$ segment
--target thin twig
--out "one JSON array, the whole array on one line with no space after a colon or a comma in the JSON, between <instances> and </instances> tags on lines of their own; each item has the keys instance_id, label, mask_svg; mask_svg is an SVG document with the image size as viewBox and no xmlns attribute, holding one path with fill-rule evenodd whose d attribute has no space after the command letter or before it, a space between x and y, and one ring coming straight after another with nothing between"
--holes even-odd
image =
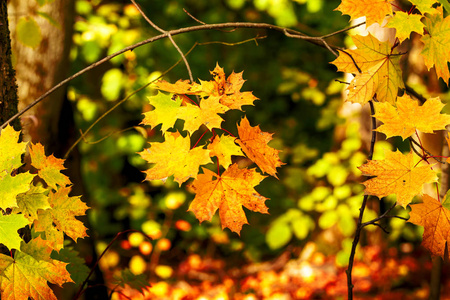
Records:
<instances>
[{"instance_id":1,"label":"thin twig","mask_svg":"<svg viewBox=\"0 0 450 300\"><path fill-rule=\"evenodd\" d=\"M83 132L81 132L81 136L75 141L67 151L64 156L63 158L66 159L71 151L73 150L80 141L85 139L85 137L96 124L111 112L127 100L136 94L140 91L144 89L157 80L161 78L169 72L178 65L181 61L181 59L178 61L168 69L155 79L134 91L124 98L118 102L112 107L98 118ZM199 44L197 43L196 42L186 54L187 55Z\"/></svg>"},{"instance_id":2,"label":"thin twig","mask_svg":"<svg viewBox=\"0 0 450 300\"><path fill-rule=\"evenodd\" d=\"M189 76L191 82L193 83L194 81L191 69L189 64L184 54L174 40L171 34L168 32L162 29L150 20L143 11L140 7L135 1L136 0L130 0L134 5L147 22L154 28L158 31L162 33L167 35L172 44L178 52L182 58L187 69Z\"/></svg>"},{"instance_id":3,"label":"thin twig","mask_svg":"<svg viewBox=\"0 0 450 300\"><path fill-rule=\"evenodd\" d=\"M152 37L124 48L112 54L105 57L72 75L59 83L46 92L31 103L26 107L6 121L0 127L1 130L8 124L20 116L40 102L59 88L74 79L102 64L123 53L134 50L136 48L168 37L169 33L172 36L185 33L206 30L211 30L225 28L242 28L253 29L260 28L277 31L284 33L285 28L270 24L264 23L234 22L227 22L229 23L210 24L187 27L168 31L167 33ZM325 46L314 40L305 39L304 40L319 46L323 47ZM291 34L297 34L301 35L303 34L289 28L288 32ZM336 49L341 49L337 47L332 47Z\"/></svg>"},{"instance_id":4,"label":"thin twig","mask_svg":"<svg viewBox=\"0 0 450 300\"><path fill-rule=\"evenodd\" d=\"M424 148L415 140L411 137L409 137L409 139L411 147L416 154L423 159L424 159L423 155L418 152L412 144L414 144L413 143L419 147L429 156L437 161L442 164L446 164L447 162L440 159L434 156L429 151Z\"/></svg>"},{"instance_id":5,"label":"thin twig","mask_svg":"<svg viewBox=\"0 0 450 300\"><path fill-rule=\"evenodd\" d=\"M369 195L365 195L360 208L360 212L355 233L355 236L352 244L352 248L350 253L348 269L346 270L347 278L348 296L348 300L353 300L353 293L352 272L355 254L356 252L356 248L359 242L361 231L363 229L362 222L364 212L367 202ZM375 112L373 101L375 101L375 96L369 103L370 105L372 118L372 135L369 153L368 160L372 160L376 139L376 120L374 116Z\"/></svg>"},{"instance_id":6,"label":"thin twig","mask_svg":"<svg viewBox=\"0 0 450 300\"><path fill-rule=\"evenodd\" d=\"M191 14L184 8L183 7L183 11L190 17L195 21L201 24L205 25L208 24L198 19Z\"/></svg>"}]
</instances>

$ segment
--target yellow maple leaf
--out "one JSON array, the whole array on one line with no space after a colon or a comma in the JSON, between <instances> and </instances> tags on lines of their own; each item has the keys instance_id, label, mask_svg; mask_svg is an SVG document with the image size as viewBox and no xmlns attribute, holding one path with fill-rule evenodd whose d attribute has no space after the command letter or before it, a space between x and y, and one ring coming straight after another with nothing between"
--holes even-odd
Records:
<instances>
[{"instance_id":1,"label":"yellow maple leaf","mask_svg":"<svg viewBox=\"0 0 450 300\"><path fill-rule=\"evenodd\" d=\"M66 268L67 263L51 259L50 254L52 250L40 237L32 240L27 244L22 243L22 251L15 251L14 258L0 253L0 288L2 300L25 300L31 298L35 300L58 300L50 287L48 286L47 282L61 286L67 282L73 282Z\"/></svg>"},{"instance_id":2,"label":"yellow maple leaf","mask_svg":"<svg viewBox=\"0 0 450 300\"><path fill-rule=\"evenodd\" d=\"M374 23L378 23L381 25L383 21L386 16L392 14L392 7L389 0L342 0L341 3L335 10L338 10L342 12L342 14L346 14L350 16L350 21L364 16L366 17L366 26L368 27Z\"/></svg>"},{"instance_id":3,"label":"yellow maple leaf","mask_svg":"<svg viewBox=\"0 0 450 300\"><path fill-rule=\"evenodd\" d=\"M367 176L376 176L362 183L366 186L365 194L378 196L380 198L393 194L397 194L397 203L404 207L409 204L415 195L421 194L423 184L437 181L437 176L435 171L431 169L430 165L417 165L412 152L405 154L398 151L393 152L388 149L385 153L385 160L371 160L359 167L363 174Z\"/></svg>"},{"instance_id":4,"label":"yellow maple leaf","mask_svg":"<svg viewBox=\"0 0 450 300\"><path fill-rule=\"evenodd\" d=\"M267 145L272 139L272 134L260 130L259 126L251 127L248 120L245 116L237 127L238 129L239 137L236 141L241 147L243 151L263 172L268 174L277 178L276 173L276 168L284 164L280 161L279 154L280 150L277 150Z\"/></svg>"},{"instance_id":5,"label":"yellow maple leaf","mask_svg":"<svg viewBox=\"0 0 450 300\"><path fill-rule=\"evenodd\" d=\"M441 101L439 97L429 99L421 106L418 105L417 101L412 100L406 93L403 97L397 97L396 108L389 103L374 103L376 112L374 116L385 124L378 127L376 130L385 134L387 138L394 136L401 136L404 140L416 132L416 129L426 133L431 133L436 130L444 130L446 125L450 124L450 115L439 113L445 105Z\"/></svg>"},{"instance_id":6,"label":"yellow maple leaf","mask_svg":"<svg viewBox=\"0 0 450 300\"><path fill-rule=\"evenodd\" d=\"M162 123L161 129L164 133L168 129L174 126L175 123L178 118L177 114L182 102L180 98L175 96L174 100L170 95L167 95L158 91L158 94L154 96L148 97L149 102L154 108L153 110L148 112L144 113L144 118L141 124L149 125L153 128Z\"/></svg>"},{"instance_id":7,"label":"yellow maple leaf","mask_svg":"<svg viewBox=\"0 0 450 300\"><path fill-rule=\"evenodd\" d=\"M442 204L437 200L430 196L425 194L423 197L423 203L411 205L410 219L408 221L417 225L423 226L424 229L422 245L434 255L444 258L446 247L448 252L448 243L450 243L450 215L448 194L447 193L446 198ZM450 259L449 255L446 259Z\"/></svg>"},{"instance_id":8,"label":"yellow maple leaf","mask_svg":"<svg viewBox=\"0 0 450 300\"><path fill-rule=\"evenodd\" d=\"M341 72L355 73L356 75L347 89L349 93L346 100L355 103L366 104L376 93L378 101L394 104L398 93L398 88L404 88L401 69L399 63L400 57L395 49L392 51L389 42L381 42L370 34L366 36L361 36L357 35L352 37L357 49L353 50L339 51L339 57L332 62Z\"/></svg>"},{"instance_id":9,"label":"yellow maple leaf","mask_svg":"<svg viewBox=\"0 0 450 300\"><path fill-rule=\"evenodd\" d=\"M450 15L443 19L443 13L442 8L439 8L440 13L432 15L427 15L424 22L427 30L429 34L423 35L421 41L424 43L424 47L421 53L424 59L425 64L429 71L434 65L437 75L441 78L448 84L450 78L450 74L448 64L450 61Z\"/></svg>"},{"instance_id":10,"label":"yellow maple leaf","mask_svg":"<svg viewBox=\"0 0 450 300\"><path fill-rule=\"evenodd\" d=\"M198 178L193 182L192 187L196 194L195 198L190 205L189 210L193 212L198 220L202 222L206 220L210 221L218 208L222 229L226 227L239 234L244 224L248 224L242 205L252 211L263 213L268 213L268 209L264 203L267 199L255 191L254 187L260 183L265 177L257 172L253 169L239 169L238 164L232 164L221 176L205 168L202 168L204 173L198 175Z\"/></svg>"},{"instance_id":11,"label":"yellow maple leaf","mask_svg":"<svg viewBox=\"0 0 450 300\"><path fill-rule=\"evenodd\" d=\"M222 165L225 169L229 167L232 163L231 158L232 155L239 156L245 156L242 152L240 147L235 144L236 138L228 135L224 135L220 136L216 135L211 143L208 145L207 149L211 150L210 155L211 157L214 156L218 157L220 165Z\"/></svg>"},{"instance_id":12,"label":"yellow maple leaf","mask_svg":"<svg viewBox=\"0 0 450 300\"><path fill-rule=\"evenodd\" d=\"M237 109L242 110L242 105L253 105L253 102L258 99L250 92L240 92L241 89L245 81L242 76L243 72L237 73L232 73L227 79L223 69L217 64L215 68L211 73L213 76L213 81L201 81L202 91L206 96L220 96L220 103L226 106L230 109Z\"/></svg>"},{"instance_id":13,"label":"yellow maple leaf","mask_svg":"<svg viewBox=\"0 0 450 300\"><path fill-rule=\"evenodd\" d=\"M63 159L59 159L51 155L47 157L45 154L44 146L39 143L36 144L30 143L30 152L31 162L32 166L38 169L38 176L44 180L51 188L57 189L57 185L64 187L67 185L71 184L71 183L68 177L59 171L66 169L63 165L64 161Z\"/></svg>"},{"instance_id":14,"label":"yellow maple leaf","mask_svg":"<svg viewBox=\"0 0 450 300\"><path fill-rule=\"evenodd\" d=\"M209 155L209 150L204 149L201 147L190 149L190 140L189 136L185 137L181 136L179 132L166 132L164 135L165 141L161 143L150 143L151 147L139 153L143 159L150 163L155 163L155 166L143 172L146 173L146 180L161 180L164 182L170 176L174 175L174 179L180 185L191 177L196 178L199 170L199 166L210 163L212 162Z\"/></svg>"},{"instance_id":15,"label":"yellow maple leaf","mask_svg":"<svg viewBox=\"0 0 450 300\"><path fill-rule=\"evenodd\" d=\"M230 109L219 102L220 98L215 96L213 96L206 98L202 99L199 106L188 103L184 106L179 108L177 118L185 120L184 127L183 129L188 131L191 135L195 131L199 129L201 125L205 125L208 129L212 130L214 128L220 128L221 124L223 120L218 114L226 113L225 112Z\"/></svg>"},{"instance_id":16,"label":"yellow maple leaf","mask_svg":"<svg viewBox=\"0 0 450 300\"><path fill-rule=\"evenodd\" d=\"M398 11L393 18L391 18L386 26L390 28L396 28L396 36L399 40L401 42L410 37L411 32L415 32L419 34L423 33L424 24L421 21L422 15L414 14L409 14L405 12Z\"/></svg>"},{"instance_id":17,"label":"yellow maple leaf","mask_svg":"<svg viewBox=\"0 0 450 300\"><path fill-rule=\"evenodd\" d=\"M179 80L174 84L172 84L164 80L160 80L156 82L155 81L154 86L158 89L164 91L170 92L170 93L182 95L183 94L189 95L190 93L191 95L198 94L201 90L201 86L195 82L191 84L190 80Z\"/></svg>"},{"instance_id":18,"label":"yellow maple leaf","mask_svg":"<svg viewBox=\"0 0 450 300\"><path fill-rule=\"evenodd\" d=\"M1 130L0 141L0 172L5 171L10 174L12 170L21 167L22 163L21 155L25 153L25 150L27 143L23 142L18 143L20 132L14 130L12 126L8 125L3 129Z\"/></svg>"}]
</instances>

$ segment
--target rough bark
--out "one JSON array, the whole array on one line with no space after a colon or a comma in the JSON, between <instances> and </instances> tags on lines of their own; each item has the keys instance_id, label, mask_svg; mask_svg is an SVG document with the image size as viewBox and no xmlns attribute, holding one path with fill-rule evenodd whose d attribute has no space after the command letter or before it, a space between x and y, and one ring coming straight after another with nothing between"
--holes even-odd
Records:
<instances>
[{"instance_id":1,"label":"rough bark","mask_svg":"<svg viewBox=\"0 0 450 300\"><path fill-rule=\"evenodd\" d=\"M12 67L11 58L11 44L8 20L7 3L2 0L0 3L0 76L0 124L2 124L16 113L18 108L17 88L14 68ZM12 123L16 130L20 129L20 125L18 121Z\"/></svg>"}]
</instances>

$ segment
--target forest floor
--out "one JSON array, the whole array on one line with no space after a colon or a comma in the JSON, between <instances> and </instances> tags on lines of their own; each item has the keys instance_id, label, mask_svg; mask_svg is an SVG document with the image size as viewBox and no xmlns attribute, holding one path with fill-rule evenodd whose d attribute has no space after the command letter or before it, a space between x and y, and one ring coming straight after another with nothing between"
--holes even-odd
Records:
<instances>
[{"instance_id":1,"label":"forest floor","mask_svg":"<svg viewBox=\"0 0 450 300\"><path fill-rule=\"evenodd\" d=\"M142 293L127 287L119 290L113 295L112 299L156 299L179 300L224 300L228 299L247 300L265 299L276 300L305 299L347 299L347 279L344 267L337 267L334 256L327 257L320 253L313 253L293 260L290 253L286 252L273 261L246 265L239 268L226 265L226 258L220 259L202 258L197 255L191 255L178 265L170 278L162 280L155 280L151 282L151 287ZM355 262L353 269L354 299L398 300L419 299L429 299L429 282L432 263L429 254L422 250L418 252L402 253L394 248L382 252L380 247L368 246L360 250L365 255ZM444 262L442 277L441 299L450 299L450 271Z\"/></svg>"}]
</instances>

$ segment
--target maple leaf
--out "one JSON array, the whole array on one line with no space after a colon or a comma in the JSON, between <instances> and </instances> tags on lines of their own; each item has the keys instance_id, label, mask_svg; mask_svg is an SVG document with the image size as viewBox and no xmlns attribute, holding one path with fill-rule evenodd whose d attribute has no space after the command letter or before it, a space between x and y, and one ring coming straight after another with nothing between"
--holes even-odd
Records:
<instances>
[{"instance_id":1,"label":"maple leaf","mask_svg":"<svg viewBox=\"0 0 450 300\"><path fill-rule=\"evenodd\" d=\"M408 0L413 4L414 4L419 11L423 14L427 13L432 14L438 13L438 11L437 9L431 7L437 2L434 0Z\"/></svg>"},{"instance_id":2,"label":"maple leaf","mask_svg":"<svg viewBox=\"0 0 450 300\"><path fill-rule=\"evenodd\" d=\"M245 81L242 76L243 72L237 73L232 73L226 80L224 70L217 64L215 68L211 73L213 76L213 81L201 81L202 92L208 96L220 96L220 103L226 106L230 109L237 109L242 110L242 105L253 105L253 102L258 99L258 98L253 95L252 92L240 92L241 89Z\"/></svg>"},{"instance_id":3,"label":"maple leaf","mask_svg":"<svg viewBox=\"0 0 450 300\"><path fill-rule=\"evenodd\" d=\"M383 125L379 126L376 130L385 134L387 138L394 136L401 136L404 140L415 133L416 129L426 133L431 133L436 130L444 130L446 125L450 124L450 115L444 114L440 114L440 112L445 105L440 101L439 97L429 99L421 106L415 101L405 94L405 95L397 98L397 107L392 106L390 103L374 103L376 112L375 117L384 123Z\"/></svg>"},{"instance_id":4,"label":"maple leaf","mask_svg":"<svg viewBox=\"0 0 450 300\"><path fill-rule=\"evenodd\" d=\"M20 249L20 244L22 240L17 231L30 223L22 214L16 214L6 215L0 214L0 243L6 246L9 250L16 249Z\"/></svg>"},{"instance_id":5,"label":"maple leaf","mask_svg":"<svg viewBox=\"0 0 450 300\"><path fill-rule=\"evenodd\" d=\"M253 169L239 169L238 164L232 164L221 176L203 167L203 174L199 174L197 179L192 183L192 187L196 194L195 198L190 205L189 210L193 212L200 223L206 220L210 221L218 208L222 229L226 227L239 234L244 224L248 224L242 205L252 211L263 213L268 213L268 209L264 203L267 199L255 191L254 187L260 183L265 177L257 172Z\"/></svg>"},{"instance_id":6,"label":"maple leaf","mask_svg":"<svg viewBox=\"0 0 450 300\"><path fill-rule=\"evenodd\" d=\"M2 171L6 171L6 173L11 173L12 170L18 168L22 165L21 156L25 151L27 143L24 142L18 143L20 132L14 130L9 124L3 129L1 130L0 141L0 174Z\"/></svg>"},{"instance_id":7,"label":"maple leaf","mask_svg":"<svg viewBox=\"0 0 450 300\"><path fill-rule=\"evenodd\" d=\"M50 258L51 249L42 239L38 238L31 241L27 244L22 243L24 251L15 251L14 258L0 253L0 288L2 300L26 300L31 297L34 300L58 300L46 281L60 286L67 282L72 282L69 272L65 269L67 264ZM39 256L32 256L37 253Z\"/></svg>"},{"instance_id":8,"label":"maple leaf","mask_svg":"<svg viewBox=\"0 0 450 300\"><path fill-rule=\"evenodd\" d=\"M150 282L149 284L148 280L144 274L134 275L129 269L125 269L120 272L120 274L118 274L114 275L114 284L120 285L121 287L125 288L125 285L129 285L131 288L137 290L143 294L145 290L150 287Z\"/></svg>"},{"instance_id":9,"label":"maple leaf","mask_svg":"<svg viewBox=\"0 0 450 300\"><path fill-rule=\"evenodd\" d=\"M450 60L450 53L449 49L450 41L450 15L443 19L443 12L441 7L440 9L440 13L427 16L424 22L427 30L429 34L422 36L421 40L424 44L424 47L421 53L424 59L425 64L429 71L434 65L438 77L442 78L447 84L450 78L450 74L448 64Z\"/></svg>"},{"instance_id":10,"label":"maple leaf","mask_svg":"<svg viewBox=\"0 0 450 300\"><path fill-rule=\"evenodd\" d=\"M250 159L257 164L261 171L277 178L276 173L276 168L284 164L281 161L278 154L281 151L268 146L267 143L272 140L272 134L260 131L259 126L251 127L249 122L245 116L237 127L238 129L239 137L236 141L241 147L243 151L247 156Z\"/></svg>"},{"instance_id":11,"label":"maple leaf","mask_svg":"<svg viewBox=\"0 0 450 300\"><path fill-rule=\"evenodd\" d=\"M174 179L180 185L191 177L196 178L198 171L200 165L207 164L212 162L209 155L209 150L198 147L190 149L190 141L189 137L184 137L179 134L181 133L166 132L164 135L165 141L161 143L150 143L151 147L139 153L147 162L157 164L150 169L143 172L147 175L145 180L153 180L158 179L164 182L169 176L174 175Z\"/></svg>"},{"instance_id":12,"label":"maple leaf","mask_svg":"<svg viewBox=\"0 0 450 300\"><path fill-rule=\"evenodd\" d=\"M200 106L195 105L188 103L184 106L179 108L178 118L185 120L184 127L183 129L188 131L191 135L194 131L198 130L201 125L205 125L208 129L212 130L214 128L220 128L221 124L223 120L218 114L225 113L229 108L219 103L219 97L211 96L207 98L200 101Z\"/></svg>"},{"instance_id":13,"label":"maple leaf","mask_svg":"<svg viewBox=\"0 0 450 300\"><path fill-rule=\"evenodd\" d=\"M415 32L421 34L423 33L424 24L421 21L422 15L414 14L410 14L403 12L399 11L395 13L395 17L391 18L386 26L387 27L396 29L396 36L401 42L406 39L410 37L411 32Z\"/></svg>"},{"instance_id":14,"label":"maple leaf","mask_svg":"<svg viewBox=\"0 0 450 300\"><path fill-rule=\"evenodd\" d=\"M341 3L335 10L338 10L342 12L342 14L346 14L350 16L350 21L364 16L366 17L366 26L368 27L374 23L378 23L381 25L386 15L392 14L392 8L389 0L342 0Z\"/></svg>"},{"instance_id":15,"label":"maple leaf","mask_svg":"<svg viewBox=\"0 0 450 300\"><path fill-rule=\"evenodd\" d=\"M422 245L434 255L444 258L446 247L448 252L448 243L450 243L450 203L449 194L448 191L444 201L442 204L437 200L430 196L425 194L423 197L423 203L411 205L410 219L407 221L423 227L424 229Z\"/></svg>"},{"instance_id":16,"label":"maple leaf","mask_svg":"<svg viewBox=\"0 0 450 300\"><path fill-rule=\"evenodd\" d=\"M177 97L173 100L170 95L164 94L158 91L158 94L154 96L148 97L149 102L154 108L154 110L144 113L144 118L141 124L149 125L153 128L162 123L161 129L164 133L168 129L174 126L175 123L178 118L178 109L181 105L181 98Z\"/></svg>"},{"instance_id":17,"label":"maple leaf","mask_svg":"<svg viewBox=\"0 0 450 300\"><path fill-rule=\"evenodd\" d=\"M239 156L245 156L242 152L240 147L235 144L236 138L228 135L224 135L220 136L216 135L213 140L208 146L207 149L211 150L210 155L211 157L215 156L219 159L219 163L226 169L232 164L231 157L232 155Z\"/></svg>"},{"instance_id":18,"label":"maple leaf","mask_svg":"<svg viewBox=\"0 0 450 300\"><path fill-rule=\"evenodd\" d=\"M17 195L17 203L18 207L13 209L12 213L22 213L28 220L32 221L38 218L37 213L38 209L44 209L51 208L48 201L48 196L44 193L48 190L40 186L36 186L32 185L30 189L24 193Z\"/></svg>"},{"instance_id":19,"label":"maple leaf","mask_svg":"<svg viewBox=\"0 0 450 300\"><path fill-rule=\"evenodd\" d=\"M430 165L417 166L412 151L405 155L399 151L394 152L387 150L385 153L385 160L371 160L359 167L363 174L367 176L377 176L364 182L365 188L365 194L374 195L380 198L393 194L397 194L397 203L404 207L409 204L415 195L421 194L423 183L435 182L437 179L436 172L430 168Z\"/></svg>"},{"instance_id":20,"label":"maple leaf","mask_svg":"<svg viewBox=\"0 0 450 300\"><path fill-rule=\"evenodd\" d=\"M378 101L383 102L387 101L394 105L399 88L404 88L401 69L399 63L400 57L396 50L391 51L391 47L388 42L380 42L370 34L366 36L353 36L352 39L357 48L354 50L339 51L339 57L331 63L338 67L338 71L352 73L356 73L355 77L352 81L347 89L349 93L347 97L347 101L363 104L367 103L376 93ZM355 67L355 62L359 69Z\"/></svg>"},{"instance_id":21,"label":"maple leaf","mask_svg":"<svg viewBox=\"0 0 450 300\"><path fill-rule=\"evenodd\" d=\"M56 192L52 191L49 194L49 199L48 199L51 209L41 210L38 211L38 219L34 222L36 232L45 232L46 240L50 241L54 244L52 246L55 250L59 250L63 247L64 233L75 241L79 238L87 237L85 225L74 217L79 216L83 216L89 207L85 203L80 200L80 196L68 197L72 187L59 187Z\"/></svg>"},{"instance_id":22,"label":"maple leaf","mask_svg":"<svg viewBox=\"0 0 450 300\"><path fill-rule=\"evenodd\" d=\"M160 80L154 83L154 84L157 89L175 94L181 95L184 94L192 94L192 95L200 93L202 89L200 85L196 83L192 83L188 80L179 80L174 84L172 84L164 80Z\"/></svg>"},{"instance_id":23,"label":"maple leaf","mask_svg":"<svg viewBox=\"0 0 450 300\"><path fill-rule=\"evenodd\" d=\"M30 152L31 162L32 166L38 169L38 176L44 180L48 185L56 190L58 185L62 187L71 184L71 183L68 177L59 171L66 169L63 165L64 161L65 160L56 158L52 155L47 157L45 154L44 146L38 142L36 145L30 142Z\"/></svg>"},{"instance_id":24,"label":"maple leaf","mask_svg":"<svg viewBox=\"0 0 450 300\"><path fill-rule=\"evenodd\" d=\"M35 175L31 174L28 172L18 174L14 176L5 173L5 171L0 171L0 208L4 209L12 207L17 207L17 201L16 197L20 194L25 192L30 189L30 185Z\"/></svg>"}]
</instances>

